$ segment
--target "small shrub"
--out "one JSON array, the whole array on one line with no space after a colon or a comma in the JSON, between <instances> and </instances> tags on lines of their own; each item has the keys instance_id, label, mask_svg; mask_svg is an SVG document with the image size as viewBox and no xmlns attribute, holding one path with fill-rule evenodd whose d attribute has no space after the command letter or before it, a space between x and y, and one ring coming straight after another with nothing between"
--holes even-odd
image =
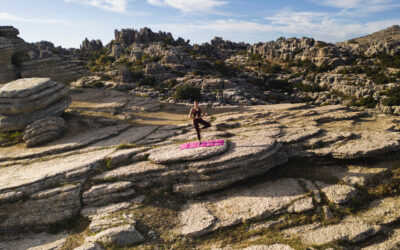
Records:
<instances>
[{"instance_id":1,"label":"small shrub","mask_svg":"<svg viewBox=\"0 0 400 250\"><path fill-rule=\"evenodd\" d=\"M292 87L290 83L288 81L284 80L272 79L274 80L269 80L269 83L268 88L271 89L282 90L284 92L290 92L292 91Z\"/></svg>"},{"instance_id":2,"label":"small shrub","mask_svg":"<svg viewBox=\"0 0 400 250\"><path fill-rule=\"evenodd\" d=\"M199 70L195 70L191 73L194 75L199 75L199 76L203 75L203 71Z\"/></svg>"},{"instance_id":3,"label":"small shrub","mask_svg":"<svg viewBox=\"0 0 400 250\"><path fill-rule=\"evenodd\" d=\"M171 88L177 85L178 83L176 79L169 79L168 82L168 87Z\"/></svg>"},{"instance_id":4,"label":"small shrub","mask_svg":"<svg viewBox=\"0 0 400 250\"><path fill-rule=\"evenodd\" d=\"M130 67L132 65L132 61L131 63L128 58L124 57L125 58L122 58L115 62L115 65L120 66L126 66Z\"/></svg>"},{"instance_id":5,"label":"small shrub","mask_svg":"<svg viewBox=\"0 0 400 250\"><path fill-rule=\"evenodd\" d=\"M383 100L383 104L387 106L391 106L400 105L400 87L395 87L395 88L388 90L387 90L385 94L386 94L388 98Z\"/></svg>"},{"instance_id":6,"label":"small shrub","mask_svg":"<svg viewBox=\"0 0 400 250\"><path fill-rule=\"evenodd\" d=\"M201 98L201 94L200 89L189 85L181 85L176 88L175 97L174 95L175 99L180 100L200 100Z\"/></svg>"},{"instance_id":7,"label":"small shrub","mask_svg":"<svg viewBox=\"0 0 400 250\"><path fill-rule=\"evenodd\" d=\"M108 65L114 62L115 60L115 58L111 56L103 55L102 55L96 60L96 64L102 65L105 66L103 65Z\"/></svg>"},{"instance_id":8,"label":"small shrub","mask_svg":"<svg viewBox=\"0 0 400 250\"><path fill-rule=\"evenodd\" d=\"M232 76L234 74L234 70L231 67L227 66L223 60L216 60L214 63L215 69L224 76Z\"/></svg>"},{"instance_id":9,"label":"small shrub","mask_svg":"<svg viewBox=\"0 0 400 250\"><path fill-rule=\"evenodd\" d=\"M22 136L23 138L23 132L21 131L15 131L13 132L8 132L0 133L0 146L8 146L16 144L23 142Z\"/></svg>"},{"instance_id":10,"label":"small shrub","mask_svg":"<svg viewBox=\"0 0 400 250\"><path fill-rule=\"evenodd\" d=\"M108 81L112 79L112 77L108 75L101 75L100 78L102 81Z\"/></svg>"},{"instance_id":11,"label":"small shrub","mask_svg":"<svg viewBox=\"0 0 400 250\"><path fill-rule=\"evenodd\" d=\"M366 97L367 98L362 97L353 101L352 104L352 105L357 106L363 106L369 108L373 108L377 105L377 101L372 97L370 96Z\"/></svg>"},{"instance_id":12,"label":"small shrub","mask_svg":"<svg viewBox=\"0 0 400 250\"><path fill-rule=\"evenodd\" d=\"M380 60L380 64L384 67L399 68L400 68L400 54L395 54L397 55L393 56L386 54L381 54L376 57Z\"/></svg>"},{"instance_id":13,"label":"small shrub","mask_svg":"<svg viewBox=\"0 0 400 250\"><path fill-rule=\"evenodd\" d=\"M296 88L304 92L319 92L327 90L320 87L320 86L315 84L311 85L307 85L300 82L296 82L292 84L293 89L294 88Z\"/></svg>"},{"instance_id":14,"label":"small shrub","mask_svg":"<svg viewBox=\"0 0 400 250\"><path fill-rule=\"evenodd\" d=\"M253 61L257 61L262 60L262 55L260 54L252 54L249 56L249 60Z\"/></svg>"},{"instance_id":15,"label":"small shrub","mask_svg":"<svg viewBox=\"0 0 400 250\"><path fill-rule=\"evenodd\" d=\"M263 79L257 78L250 78L252 79L248 79L247 82L248 83L255 86L260 88L263 89L265 88L265 83Z\"/></svg>"},{"instance_id":16,"label":"small shrub","mask_svg":"<svg viewBox=\"0 0 400 250\"><path fill-rule=\"evenodd\" d=\"M261 72L265 74L272 73L277 73L281 72L282 69L280 65L278 64L272 63L274 64L263 64L261 67Z\"/></svg>"},{"instance_id":17,"label":"small shrub","mask_svg":"<svg viewBox=\"0 0 400 250\"><path fill-rule=\"evenodd\" d=\"M134 144L121 144L115 149L120 150L125 149L129 149L139 147L138 145Z\"/></svg>"},{"instance_id":18,"label":"small shrub","mask_svg":"<svg viewBox=\"0 0 400 250\"><path fill-rule=\"evenodd\" d=\"M182 77L186 75L186 73L181 71L173 71L175 70L171 71L171 74L173 74L179 77Z\"/></svg>"},{"instance_id":19,"label":"small shrub","mask_svg":"<svg viewBox=\"0 0 400 250\"><path fill-rule=\"evenodd\" d=\"M143 78L138 81L137 84L139 86L155 86L156 82L156 79L152 76L147 76Z\"/></svg>"}]
</instances>

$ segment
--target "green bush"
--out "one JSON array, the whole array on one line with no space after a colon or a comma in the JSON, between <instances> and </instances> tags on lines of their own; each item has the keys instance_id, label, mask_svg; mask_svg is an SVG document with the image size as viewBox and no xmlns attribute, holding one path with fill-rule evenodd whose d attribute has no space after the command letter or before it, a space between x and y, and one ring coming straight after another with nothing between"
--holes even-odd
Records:
<instances>
[{"instance_id":1,"label":"green bush","mask_svg":"<svg viewBox=\"0 0 400 250\"><path fill-rule=\"evenodd\" d=\"M384 73L382 68L380 67L373 68L369 67L366 67L365 70L366 76L370 78L371 80L377 84L384 84L395 81L397 79L394 77L387 77Z\"/></svg>"},{"instance_id":2,"label":"green bush","mask_svg":"<svg viewBox=\"0 0 400 250\"><path fill-rule=\"evenodd\" d=\"M249 56L249 60L253 61L257 61L262 60L262 55L260 54L252 54Z\"/></svg>"},{"instance_id":3,"label":"green bush","mask_svg":"<svg viewBox=\"0 0 400 250\"><path fill-rule=\"evenodd\" d=\"M305 60L296 60L289 63L289 67L294 67L292 66L301 67L307 69L308 71L315 72L317 68L317 67L311 60L307 59Z\"/></svg>"},{"instance_id":4,"label":"green bush","mask_svg":"<svg viewBox=\"0 0 400 250\"><path fill-rule=\"evenodd\" d=\"M261 72L265 74L272 73L279 73L282 69L280 65L278 64L272 63L274 64L263 64L261 67Z\"/></svg>"},{"instance_id":5,"label":"green bush","mask_svg":"<svg viewBox=\"0 0 400 250\"><path fill-rule=\"evenodd\" d=\"M114 62L115 60L115 58L111 56L103 55L102 55L96 60L96 64L101 65L103 66L108 65Z\"/></svg>"},{"instance_id":6,"label":"green bush","mask_svg":"<svg viewBox=\"0 0 400 250\"><path fill-rule=\"evenodd\" d=\"M327 90L323 88L322 89L319 85L313 84L315 85L308 85L304 84L301 82L294 82L296 83L292 83L292 88L296 88L304 92L319 92Z\"/></svg>"},{"instance_id":7,"label":"green bush","mask_svg":"<svg viewBox=\"0 0 400 250\"><path fill-rule=\"evenodd\" d=\"M357 106L362 106L370 108L374 108L377 104L377 101L372 97L370 96L366 97L367 98L362 97L353 101L352 104L352 105Z\"/></svg>"},{"instance_id":8,"label":"green bush","mask_svg":"<svg viewBox=\"0 0 400 250\"><path fill-rule=\"evenodd\" d=\"M200 89L193 86L187 85L181 85L176 88L175 97L174 95L175 99L180 100L192 100L192 101L201 99L201 94Z\"/></svg>"},{"instance_id":9,"label":"green bush","mask_svg":"<svg viewBox=\"0 0 400 250\"><path fill-rule=\"evenodd\" d=\"M234 71L230 66L226 65L224 61L222 60L217 60L214 62L214 66L216 70L224 76L232 76L234 73Z\"/></svg>"},{"instance_id":10,"label":"green bush","mask_svg":"<svg viewBox=\"0 0 400 250\"><path fill-rule=\"evenodd\" d=\"M173 70L172 72L171 70L171 74L173 74L179 77L182 77L186 75L186 73L181 71L177 71Z\"/></svg>"},{"instance_id":11,"label":"green bush","mask_svg":"<svg viewBox=\"0 0 400 250\"><path fill-rule=\"evenodd\" d=\"M151 86L151 87L155 86L156 82L156 79L152 76L147 76L143 78L138 81L137 84L139 86Z\"/></svg>"},{"instance_id":12,"label":"green bush","mask_svg":"<svg viewBox=\"0 0 400 250\"><path fill-rule=\"evenodd\" d=\"M351 66L353 67L343 69L338 72L340 74L359 74L364 73L364 69L362 67L358 66Z\"/></svg>"},{"instance_id":13,"label":"green bush","mask_svg":"<svg viewBox=\"0 0 400 250\"><path fill-rule=\"evenodd\" d=\"M91 88L103 88L105 86L103 82L101 81L95 81L89 84L90 89Z\"/></svg>"},{"instance_id":14,"label":"green bush","mask_svg":"<svg viewBox=\"0 0 400 250\"><path fill-rule=\"evenodd\" d=\"M114 65L121 66L128 66L128 67L132 66L133 63L129 61L129 59L125 57L121 59L120 59L114 63L116 64Z\"/></svg>"},{"instance_id":15,"label":"green bush","mask_svg":"<svg viewBox=\"0 0 400 250\"><path fill-rule=\"evenodd\" d=\"M265 81L263 79L257 78L250 78L252 79L248 79L247 82L248 83L255 86L260 88L263 89L265 88Z\"/></svg>"},{"instance_id":16,"label":"green bush","mask_svg":"<svg viewBox=\"0 0 400 250\"><path fill-rule=\"evenodd\" d=\"M284 80L273 79L268 81L269 82L268 89L271 89L280 90L284 92L292 92L292 85L288 81Z\"/></svg>"},{"instance_id":17,"label":"green bush","mask_svg":"<svg viewBox=\"0 0 400 250\"><path fill-rule=\"evenodd\" d=\"M199 70L195 70L191 73L193 73L193 75L200 75L198 76L203 75L203 71Z\"/></svg>"},{"instance_id":18,"label":"green bush","mask_svg":"<svg viewBox=\"0 0 400 250\"><path fill-rule=\"evenodd\" d=\"M391 106L400 105L400 87L395 87L395 88L387 90L385 93L387 97L388 98L383 100L383 104L387 106Z\"/></svg>"},{"instance_id":19,"label":"green bush","mask_svg":"<svg viewBox=\"0 0 400 250\"><path fill-rule=\"evenodd\" d=\"M400 54L395 54L397 55L393 56L386 54L381 54L376 57L380 60L380 62L383 67L400 68Z\"/></svg>"},{"instance_id":20,"label":"green bush","mask_svg":"<svg viewBox=\"0 0 400 250\"><path fill-rule=\"evenodd\" d=\"M168 87L171 88L177 85L178 83L176 79L169 79L168 82Z\"/></svg>"}]
</instances>

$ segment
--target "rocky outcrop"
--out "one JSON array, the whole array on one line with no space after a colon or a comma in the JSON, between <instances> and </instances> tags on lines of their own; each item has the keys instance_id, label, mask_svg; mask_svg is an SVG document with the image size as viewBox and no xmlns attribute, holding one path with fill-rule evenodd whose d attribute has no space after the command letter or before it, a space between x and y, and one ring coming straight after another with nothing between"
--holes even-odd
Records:
<instances>
[{"instance_id":1,"label":"rocky outcrop","mask_svg":"<svg viewBox=\"0 0 400 250\"><path fill-rule=\"evenodd\" d=\"M23 78L3 85L0 89L0 132L19 130L23 130L26 126L35 121L53 116L57 116L61 115L71 102L71 98L68 95L68 90L64 84L52 81L48 78ZM28 134L26 138L30 138Z\"/></svg>"},{"instance_id":2,"label":"rocky outcrop","mask_svg":"<svg viewBox=\"0 0 400 250\"><path fill-rule=\"evenodd\" d=\"M61 136L61 134L67 127L65 120L60 117L50 117L48 118L40 119L27 126L24 130L23 135L23 139L26 143L27 147L31 147L39 145L48 142L53 141Z\"/></svg>"},{"instance_id":3,"label":"rocky outcrop","mask_svg":"<svg viewBox=\"0 0 400 250\"><path fill-rule=\"evenodd\" d=\"M338 48L332 44L324 43L326 42L316 41L311 38L281 38L277 40L265 43L258 43L248 48L248 52L254 54L258 54L268 59L280 59L285 61L302 60L309 60L319 65L325 64L326 65L336 65L347 60L348 52L344 49Z\"/></svg>"},{"instance_id":4,"label":"rocky outcrop","mask_svg":"<svg viewBox=\"0 0 400 250\"><path fill-rule=\"evenodd\" d=\"M116 44L120 44L121 46L126 47L135 43L147 44L157 42L165 42L174 44L178 45L187 44L182 38L177 38L176 42L171 33L161 32L155 33L149 28L146 27L139 30L131 29L123 29L114 31L115 36L115 40L114 40Z\"/></svg>"},{"instance_id":5,"label":"rocky outcrop","mask_svg":"<svg viewBox=\"0 0 400 250\"><path fill-rule=\"evenodd\" d=\"M0 26L0 84L4 83L23 77L49 77L57 81L64 83L68 83L88 74L88 71L84 69L83 65L75 59L70 56L68 51L59 47L56 48L52 43L43 41L35 44L29 44L17 36L19 32L17 29L11 26Z\"/></svg>"},{"instance_id":6,"label":"rocky outcrop","mask_svg":"<svg viewBox=\"0 0 400 250\"><path fill-rule=\"evenodd\" d=\"M86 37L85 39L82 43L80 47L81 50L87 52L91 52L101 50L103 47L103 45L101 40L91 40L89 41Z\"/></svg>"},{"instance_id":7,"label":"rocky outcrop","mask_svg":"<svg viewBox=\"0 0 400 250\"><path fill-rule=\"evenodd\" d=\"M251 132L243 134L248 138L237 138L228 144L211 148L200 148L188 151L182 150L175 146L152 150L148 158L154 163L146 162L142 162L119 168L97 176L93 178L98 181L110 179L117 180L132 181L137 187L146 187L173 184L173 188L174 192L190 196L197 195L204 192L222 188L235 182L249 178L266 172L272 168L278 166L287 161L287 155L282 149L282 145L269 137L271 131L267 131L262 133L255 133Z\"/></svg>"},{"instance_id":8,"label":"rocky outcrop","mask_svg":"<svg viewBox=\"0 0 400 250\"><path fill-rule=\"evenodd\" d=\"M242 51L246 51L248 47L251 45L242 42L240 43L232 42L227 40L223 40L222 37L215 37L209 42L211 43L204 43L200 45L196 44L193 46L193 50L198 53L209 56L212 56L221 59L226 59L230 57L232 55L238 52Z\"/></svg>"}]
</instances>

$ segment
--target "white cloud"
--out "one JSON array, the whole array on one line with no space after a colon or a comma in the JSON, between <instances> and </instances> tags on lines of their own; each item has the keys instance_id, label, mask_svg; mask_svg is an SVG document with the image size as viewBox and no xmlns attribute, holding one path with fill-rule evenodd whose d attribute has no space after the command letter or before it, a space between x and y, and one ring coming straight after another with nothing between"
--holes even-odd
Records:
<instances>
[{"instance_id":1,"label":"white cloud","mask_svg":"<svg viewBox=\"0 0 400 250\"><path fill-rule=\"evenodd\" d=\"M21 17L8 13L4 12L0 12L0 20L4 20L16 22L21 22L40 23L54 23L67 24L67 22L66 20L54 19L49 19L31 18L25 18Z\"/></svg>"},{"instance_id":2,"label":"white cloud","mask_svg":"<svg viewBox=\"0 0 400 250\"><path fill-rule=\"evenodd\" d=\"M214 36L222 36L226 39L238 41L246 40L248 42L253 42L274 40L280 36L290 37L295 36L300 37L305 36L328 42L338 42L368 34L400 23L400 18L373 22L361 23L341 19L323 12L296 12L284 10L271 17L266 18L266 22L247 21L230 19L224 20L217 20L205 22L176 23L153 25L159 29L170 31L177 35L187 38L195 38L194 42L199 43L204 42Z\"/></svg>"},{"instance_id":3,"label":"white cloud","mask_svg":"<svg viewBox=\"0 0 400 250\"><path fill-rule=\"evenodd\" d=\"M384 11L400 7L398 0L308 0L320 5L341 9L341 14L356 14L358 15Z\"/></svg>"},{"instance_id":4,"label":"white cloud","mask_svg":"<svg viewBox=\"0 0 400 250\"><path fill-rule=\"evenodd\" d=\"M110 11L123 13L126 11L127 5L127 0L65 0L65 2L71 2L81 4L87 6L91 6L99 8L105 10Z\"/></svg>"},{"instance_id":5,"label":"white cloud","mask_svg":"<svg viewBox=\"0 0 400 250\"><path fill-rule=\"evenodd\" d=\"M156 6L160 6L176 8L185 13L194 12L198 12L217 13L214 8L224 5L228 3L227 1L215 0L147 0L148 3Z\"/></svg>"}]
</instances>

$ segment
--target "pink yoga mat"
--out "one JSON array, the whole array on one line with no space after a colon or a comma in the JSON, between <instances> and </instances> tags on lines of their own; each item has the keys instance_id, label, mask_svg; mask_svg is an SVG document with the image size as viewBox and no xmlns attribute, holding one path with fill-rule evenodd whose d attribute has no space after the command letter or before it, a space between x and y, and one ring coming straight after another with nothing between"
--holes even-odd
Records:
<instances>
[{"instance_id":1,"label":"pink yoga mat","mask_svg":"<svg viewBox=\"0 0 400 250\"><path fill-rule=\"evenodd\" d=\"M195 142L185 143L180 146L181 151L182 150L196 148L202 147L206 147L219 146L224 145L225 141L226 140L220 139L218 140L202 141L200 145L199 142Z\"/></svg>"}]
</instances>

